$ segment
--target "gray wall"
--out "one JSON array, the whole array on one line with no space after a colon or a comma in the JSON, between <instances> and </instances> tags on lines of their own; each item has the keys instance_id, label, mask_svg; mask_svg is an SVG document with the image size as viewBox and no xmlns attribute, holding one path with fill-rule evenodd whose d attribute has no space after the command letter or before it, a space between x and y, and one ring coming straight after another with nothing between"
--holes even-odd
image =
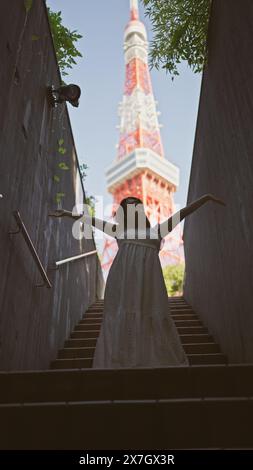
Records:
<instances>
[{"instance_id":1,"label":"gray wall","mask_svg":"<svg viewBox=\"0 0 253 470\"><path fill-rule=\"evenodd\" d=\"M202 87L188 197L188 203L205 193L211 192L225 200L227 204L226 208L209 203L186 220L184 234L186 261L186 272L184 296L193 306L219 342L231 362L253 362L253 305L252 301L253 283L253 101L253 4L252 0L213 0L209 36L209 61L203 76Z\"/></svg>"},{"instance_id":2,"label":"gray wall","mask_svg":"<svg viewBox=\"0 0 253 470\"><path fill-rule=\"evenodd\" d=\"M0 2L0 52L1 60L0 91L0 190L4 197L0 201L0 369L40 369L47 368L73 327L78 322L88 305L94 302L101 286L101 270L97 255L76 262L49 273L54 288L36 288L35 284L42 279L21 235L9 236L7 232L17 227L11 212L19 210L43 264L47 268L52 262L95 249L94 240L76 241L72 235L72 221L48 218L48 212L58 207L55 201L56 192L65 192L62 205L71 211L76 201L83 201L84 195L79 173L77 157L66 105L54 109L48 104L46 86L61 84L44 2L40 0L34 1L31 11L26 15L23 1ZM58 139L64 139L65 156L58 152ZM57 166L64 161L70 170L64 171ZM54 174L60 176L60 183L53 182ZM33 35L39 36L36 41L31 40Z\"/></svg>"}]
</instances>

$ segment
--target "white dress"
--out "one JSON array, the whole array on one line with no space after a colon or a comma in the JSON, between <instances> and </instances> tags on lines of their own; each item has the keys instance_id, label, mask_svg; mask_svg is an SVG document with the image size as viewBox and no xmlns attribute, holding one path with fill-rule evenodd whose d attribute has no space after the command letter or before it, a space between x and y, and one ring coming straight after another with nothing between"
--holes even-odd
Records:
<instances>
[{"instance_id":1,"label":"white dress","mask_svg":"<svg viewBox=\"0 0 253 470\"><path fill-rule=\"evenodd\" d=\"M188 360L180 341L178 333L169 311L168 296L162 272L159 256L161 239L140 239L140 232L138 232L139 239L134 239L133 229L124 233L124 238L117 239L119 248L108 275L105 289L104 304L104 311L100 334L98 338L93 361L93 368L124 368L153 367L176 365L188 365Z\"/></svg>"}]
</instances>

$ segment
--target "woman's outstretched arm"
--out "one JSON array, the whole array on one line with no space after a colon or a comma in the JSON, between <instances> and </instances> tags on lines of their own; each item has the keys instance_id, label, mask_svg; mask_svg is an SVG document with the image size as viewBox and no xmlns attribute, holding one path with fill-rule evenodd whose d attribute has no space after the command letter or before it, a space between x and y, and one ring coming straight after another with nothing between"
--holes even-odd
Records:
<instances>
[{"instance_id":1,"label":"woman's outstretched arm","mask_svg":"<svg viewBox=\"0 0 253 470\"><path fill-rule=\"evenodd\" d=\"M57 210L48 214L50 215L48 216L55 217L68 217L73 219L76 220L84 218L83 220L84 224L85 222L89 223L96 228L102 231L108 235L114 237L116 236L116 229L117 225L94 217L92 216L87 216L87 217L83 214L72 214L72 212L65 210Z\"/></svg>"},{"instance_id":2,"label":"woman's outstretched arm","mask_svg":"<svg viewBox=\"0 0 253 470\"><path fill-rule=\"evenodd\" d=\"M209 201L212 201L225 206L225 202L218 198L217 198L211 194L206 194L188 205L171 216L170 218L158 225L158 232L160 237L163 238L170 232L186 217L194 212L203 205Z\"/></svg>"}]
</instances>

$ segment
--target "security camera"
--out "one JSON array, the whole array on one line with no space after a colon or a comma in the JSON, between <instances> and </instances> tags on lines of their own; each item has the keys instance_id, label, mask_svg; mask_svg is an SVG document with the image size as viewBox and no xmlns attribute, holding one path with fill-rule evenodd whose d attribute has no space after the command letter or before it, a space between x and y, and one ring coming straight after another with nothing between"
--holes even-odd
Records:
<instances>
[{"instance_id":1,"label":"security camera","mask_svg":"<svg viewBox=\"0 0 253 470\"><path fill-rule=\"evenodd\" d=\"M65 85L58 88L59 89L54 89L54 87L50 87L49 89L49 93L50 101L53 107L57 107L57 104L61 104L65 102L69 102L72 106L77 107L79 106L79 99L81 95L81 91L80 87L74 84L68 84L70 85Z\"/></svg>"}]
</instances>

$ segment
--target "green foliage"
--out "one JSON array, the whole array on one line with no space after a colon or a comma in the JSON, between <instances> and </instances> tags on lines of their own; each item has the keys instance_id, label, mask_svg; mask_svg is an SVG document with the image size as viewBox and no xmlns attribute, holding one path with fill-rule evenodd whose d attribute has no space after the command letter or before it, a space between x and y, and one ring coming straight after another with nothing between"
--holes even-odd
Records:
<instances>
[{"instance_id":1,"label":"green foliage","mask_svg":"<svg viewBox=\"0 0 253 470\"><path fill-rule=\"evenodd\" d=\"M89 215L91 216L95 216L95 204L96 200L94 196L88 196L86 193L85 204L89 206ZM83 163L84 164L80 164L80 171L83 183L87 175L86 171L89 167L88 168L87 164Z\"/></svg>"},{"instance_id":2,"label":"green foliage","mask_svg":"<svg viewBox=\"0 0 253 470\"><path fill-rule=\"evenodd\" d=\"M57 204L60 204L62 200L65 196L65 193L59 192L56 194L56 196L55 200Z\"/></svg>"},{"instance_id":3,"label":"green foliage","mask_svg":"<svg viewBox=\"0 0 253 470\"><path fill-rule=\"evenodd\" d=\"M59 138L57 142L58 146L58 157L61 155L66 155L64 154L68 151L67 150L64 146L63 148L64 143L64 139L63 138ZM60 204L65 196L65 193L60 191L56 193L55 200L57 204ZM65 171L69 170L69 166L64 162L59 162L58 164L58 168L63 171ZM61 176L60 176L57 174L56 173L53 177L53 182L57 184L59 184L61 181ZM61 190L63 190L65 189L61 187L63 185L61 185L57 187Z\"/></svg>"},{"instance_id":4,"label":"green foliage","mask_svg":"<svg viewBox=\"0 0 253 470\"><path fill-rule=\"evenodd\" d=\"M60 147L59 146L58 151L61 155L65 155L66 151L67 151L66 148L62 147Z\"/></svg>"},{"instance_id":5,"label":"green foliage","mask_svg":"<svg viewBox=\"0 0 253 470\"><path fill-rule=\"evenodd\" d=\"M69 168L66 164L65 162L62 162L58 164L58 167L62 170L66 171L70 169Z\"/></svg>"},{"instance_id":6,"label":"green foliage","mask_svg":"<svg viewBox=\"0 0 253 470\"><path fill-rule=\"evenodd\" d=\"M85 203L86 204L90 207L88 208L89 212L90 217L91 216L95 216L95 203L96 201L94 196L86 196Z\"/></svg>"},{"instance_id":7,"label":"green foliage","mask_svg":"<svg viewBox=\"0 0 253 470\"><path fill-rule=\"evenodd\" d=\"M177 264L179 265L174 265L166 266L163 270L163 274L167 291L170 296L181 295L183 290L183 286L184 272L185 268L184 264Z\"/></svg>"},{"instance_id":8,"label":"green foliage","mask_svg":"<svg viewBox=\"0 0 253 470\"><path fill-rule=\"evenodd\" d=\"M55 48L59 67L63 76L68 75L67 69L72 69L76 63L75 59L78 57L82 57L82 54L78 50L75 45L78 40L82 38L82 35L78 34L76 30L72 31L68 29L62 24L62 20L61 11L57 12L53 12L48 6L48 12L51 29Z\"/></svg>"},{"instance_id":9,"label":"green foliage","mask_svg":"<svg viewBox=\"0 0 253 470\"><path fill-rule=\"evenodd\" d=\"M207 51L206 41L210 11L211 0L142 0L146 8L146 14L150 18L154 34L153 41L151 42L150 61L151 67L160 68L164 69L173 76L178 75L178 65L182 60L186 60L193 71L198 72L202 71L206 61Z\"/></svg>"},{"instance_id":10,"label":"green foliage","mask_svg":"<svg viewBox=\"0 0 253 470\"><path fill-rule=\"evenodd\" d=\"M84 164L84 163L80 165L80 169L81 175L82 180L84 181L84 180L87 175L86 171L88 168L87 164Z\"/></svg>"},{"instance_id":11,"label":"green foliage","mask_svg":"<svg viewBox=\"0 0 253 470\"><path fill-rule=\"evenodd\" d=\"M33 0L24 0L24 6L27 14L28 12L29 14L29 12L31 9L33 4Z\"/></svg>"}]
</instances>

